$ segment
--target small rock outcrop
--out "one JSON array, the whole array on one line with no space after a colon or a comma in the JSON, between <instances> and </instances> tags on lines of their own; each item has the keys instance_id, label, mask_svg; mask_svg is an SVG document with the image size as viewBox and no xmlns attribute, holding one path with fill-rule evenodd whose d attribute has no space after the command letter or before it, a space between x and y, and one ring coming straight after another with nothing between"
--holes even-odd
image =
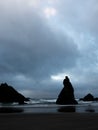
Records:
<instances>
[{"instance_id":1,"label":"small rock outcrop","mask_svg":"<svg viewBox=\"0 0 98 130\"><path fill-rule=\"evenodd\" d=\"M24 104L25 101L29 101L29 99L24 97L24 96L16 91L13 87L8 85L9 84L3 83L0 85L0 102L3 103L11 103L16 102L20 104Z\"/></svg>"},{"instance_id":2,"label":"small rock outcrop","mask_svg":"<svg viewBox=\"0 0 98 130\"><path fill-rule=\"evenodd\" d=\"M89 93L90 94L88 94L82 98L80 98L80 100L87 101L94 101L94 96L93 95Z\"/></svg>"},{"instance_id":3,"label":"small rock outcrop","mask_svg":"<svg viewBox=\"0 0 98 130\"><path fill-rule=\"evenodd\" d=\"M89 94L88 94L82 98L80 98L80 100L85 101L98 101L98 97L95 98L90 92Z\"/></svg>"},{"instance_id":4,"label":"small rock outcrop","mask_svg":"<svg viewBox=\"0 0 98 130\"><path fill-rule=\"evenodd\" d=\"M74 93L74 89L68 77L67 78L67 75L63 81L64 88L62 89L57 99L56 104L66 105L67 104L77 104L79 103L75 100Z\"/></svg>"}]
</instances>

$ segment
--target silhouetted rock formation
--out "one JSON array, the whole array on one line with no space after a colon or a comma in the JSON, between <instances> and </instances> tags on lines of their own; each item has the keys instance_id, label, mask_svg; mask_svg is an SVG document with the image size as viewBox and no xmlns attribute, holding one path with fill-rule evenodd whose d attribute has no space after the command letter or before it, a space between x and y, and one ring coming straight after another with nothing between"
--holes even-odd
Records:
<instances>
[{"instance_id":1,"label":"silhouetted rock formation","mask_svg":"<svg viewBox=\"0 0 98 130\"><path fill-rule=\"evenodd\" d=\"M74 89L70 81L69 82L69 77L68 79L67 75L63 81L63 83L64 87L60 93L56 102L56 104L63 104L61 105L66 104L77 104L79 103L75 100L74 93Z\"/></svg>"},{"instance_id":2,"label":"silhouetted rock formation","mask_svg":"<svg viewBox=\"0 0 98 130\"><path fill-rule=\"evenodd\" d=\"M24 97L24 96L16 91L13 87L8 85L5 83L3 84L1 84L0 87L0 102L3 103L9 103L18 102L20 104L24 104L24 101L28 101L29 99Z\"/></svg>"},{"instance_id":3,"label":"silhouetted rock formation","mask_svg":"<svg viewBox=\"0 0 98 130\"><path fill-rule=\"evenodd\" d=\"M88 94L82 98L80 98L80 100L85 101L98 101L98 100L97 96L95 99L94 96L90 93Z\"/></svg>"},{"instance_id":4,"label":"silhouetted rock formation","mask_svg":"<svg viewBox=\"0 0 98 130\"><path fill-rule=\"evenodd\" d=\"M94 96L93 95L89 93L90 94L88 94L84 97L79 100L88 101L94 101Z\"/></svg>"}]
</instances>

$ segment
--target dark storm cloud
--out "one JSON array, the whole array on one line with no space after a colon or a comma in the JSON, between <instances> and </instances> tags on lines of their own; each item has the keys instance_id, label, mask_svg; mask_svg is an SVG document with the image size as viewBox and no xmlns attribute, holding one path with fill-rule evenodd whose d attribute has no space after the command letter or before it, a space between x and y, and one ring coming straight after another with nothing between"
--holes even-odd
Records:
<instances>
[{"instance_id":1,"label":"dark storm cloud","mask_svg":"<svg viewBox=\"0 0 98 130\"><path fill-rule=\"evenodd\" d=\"M58 73L58 72L64 70L62 69L68 68L66 69L72 68L75 66L79 53L77 47L74 43L73 40L65 35L61 34L61 32L56 32L54 33L48 25L46 20L42 18L39 14L32 9L30 8L26 5L21 5L20 3L20 7L17 3L9 3L5 4L3 1L3 6L1 9L0 18L1 16L0 27L0 74L2 75L0 78L0 82L6 82L14 86L26 95L32 95L34 96L39 95L39 97L43 95L43 97L47 95L55 95L54 92L55 88L57 92L57 84L53 84L50 78L52 74ZM45 93L42 92L44 91ZM32 94L31 93L32 90Z\"/></svg>"},{"instance_id":2,"label":"dark storm cloud","mask_svg":"<svg viewBox=\"0 0 98 130\"><path fill-rule=\"evenodd\" d=\"M69 37L61 35L58 33L56 36L58 37L58 41L53 33L47 25L46 21L45 21L39 16L33 12L32 13L26 10L26 14L22 13L21 15L22 17L15 12L15 16L9 13L7 17L8 18L10 19L4 20L3 24L2 22L3 33L2 31L0 32L1 36L0 45L0 55L1 61L2 61L0 65L1 71L3 73L21 73L24 75L29 75L33 76L33 78L38 76L45 77L50 75L51 74L59 71L66 67L69 68L74 66L78 57L78 52L77 47Z\"/></svg>"},{"instance_id":3,"label":"dark storm cloud","mask_svg":"<svg viewBox=\"0 0 98 130\"><path fill-rule=\"evenodd\" d=\"M97 25L98 17L98 12L97 8L98 2L97 0L80 0L82 1L74 0L63 0L59 1L59 0L51 2L47 0L48 1L28 0L29 1L23 0L13 0L15 1L9 0L3 0L0 4L0 72L1 76L0 78L0 82L7 82L13 85L22 92L28 95L34 95L36 98L36 95L42 96L51 95L57 95L60 90L62 85L62 81L56 81L50 77L54 75L57 76L61 73L63 74L68 74L72 76L72 81L75 86L76 95L80 95L80 91L84 93L84 91L87 92L97 90L97 81L98 75L97 70L98 61L97 57L98 53L97 49L98 47L97 43L98 39L97 37L98 29ZM50 8L57 12L51 12ZM91 76L89 79L89 74Z\"/></svg>"},{"instance_id":4,"label":"dark storm cloud","mask_svg":"<svg viewBox=\"0 0 98 130\"><path fill-rule=\"evenodd\" d=\"M59 71L57 70L66 67L73 67L75 64L76 59L78 55L76 46L73 45L75 44L72 44L65 40L66 41L60 41L62 42L58 43L57 42L51 34L51 33L46 36L46 35L43 31L41 35L39 36L36 34L38 36L38 40L36 40L32 39L32 43L27 43L28 45L27 49L24 45L26 44L21 44L21 41L18 42L9 40L1 40L1 44L0 50L1 48L0 55L1 53L0 57L2 62L1 63L1 70L7 72L11 72L30 73L35 74L33 73L38 73L39 76L40 72L43 76L45 73L45 76L53 71ZM64 45L61 45L62 44ZM73 59L75 60L72 60Z\"/></svg>"}]
</instances>

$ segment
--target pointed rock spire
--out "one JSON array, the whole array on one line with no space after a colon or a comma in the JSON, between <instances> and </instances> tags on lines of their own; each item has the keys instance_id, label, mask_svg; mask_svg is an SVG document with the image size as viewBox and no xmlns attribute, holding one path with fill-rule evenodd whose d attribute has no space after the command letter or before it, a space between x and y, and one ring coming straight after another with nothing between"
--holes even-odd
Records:
<instances>
[{"instance_id":1,"label":"pointed rock spire","mask_svg":"<svg viewBox=\"0 0 98 130\"><path fill-rule=\"evenodd\" d=\"M63 81L64 88L62 89L57 99L56 104L77 104L79 103L75 100L74 93L74 89L68 77L69 76L65 76L65 79Z\"/></svg>"}]
</instances>

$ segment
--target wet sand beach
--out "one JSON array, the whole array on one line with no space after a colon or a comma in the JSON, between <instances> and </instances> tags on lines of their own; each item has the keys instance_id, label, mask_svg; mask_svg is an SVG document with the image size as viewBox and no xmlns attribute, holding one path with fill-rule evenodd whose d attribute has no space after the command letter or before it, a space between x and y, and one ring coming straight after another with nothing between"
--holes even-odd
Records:
<instances>
[{"instance_id":1,"label":"wet sand beach","mask_svg":"<svg viewBox=\"0 0 98 130\"><path fill-rule=\"evenodd\" d=\"M23 113L19 114L21 113L1 113L0 116L0 130L97 130L98 128L98 113L56 113L53 114L49 113L34 113L36 114L30 113L32 114Z\"/></svg>"}]
</instances>

